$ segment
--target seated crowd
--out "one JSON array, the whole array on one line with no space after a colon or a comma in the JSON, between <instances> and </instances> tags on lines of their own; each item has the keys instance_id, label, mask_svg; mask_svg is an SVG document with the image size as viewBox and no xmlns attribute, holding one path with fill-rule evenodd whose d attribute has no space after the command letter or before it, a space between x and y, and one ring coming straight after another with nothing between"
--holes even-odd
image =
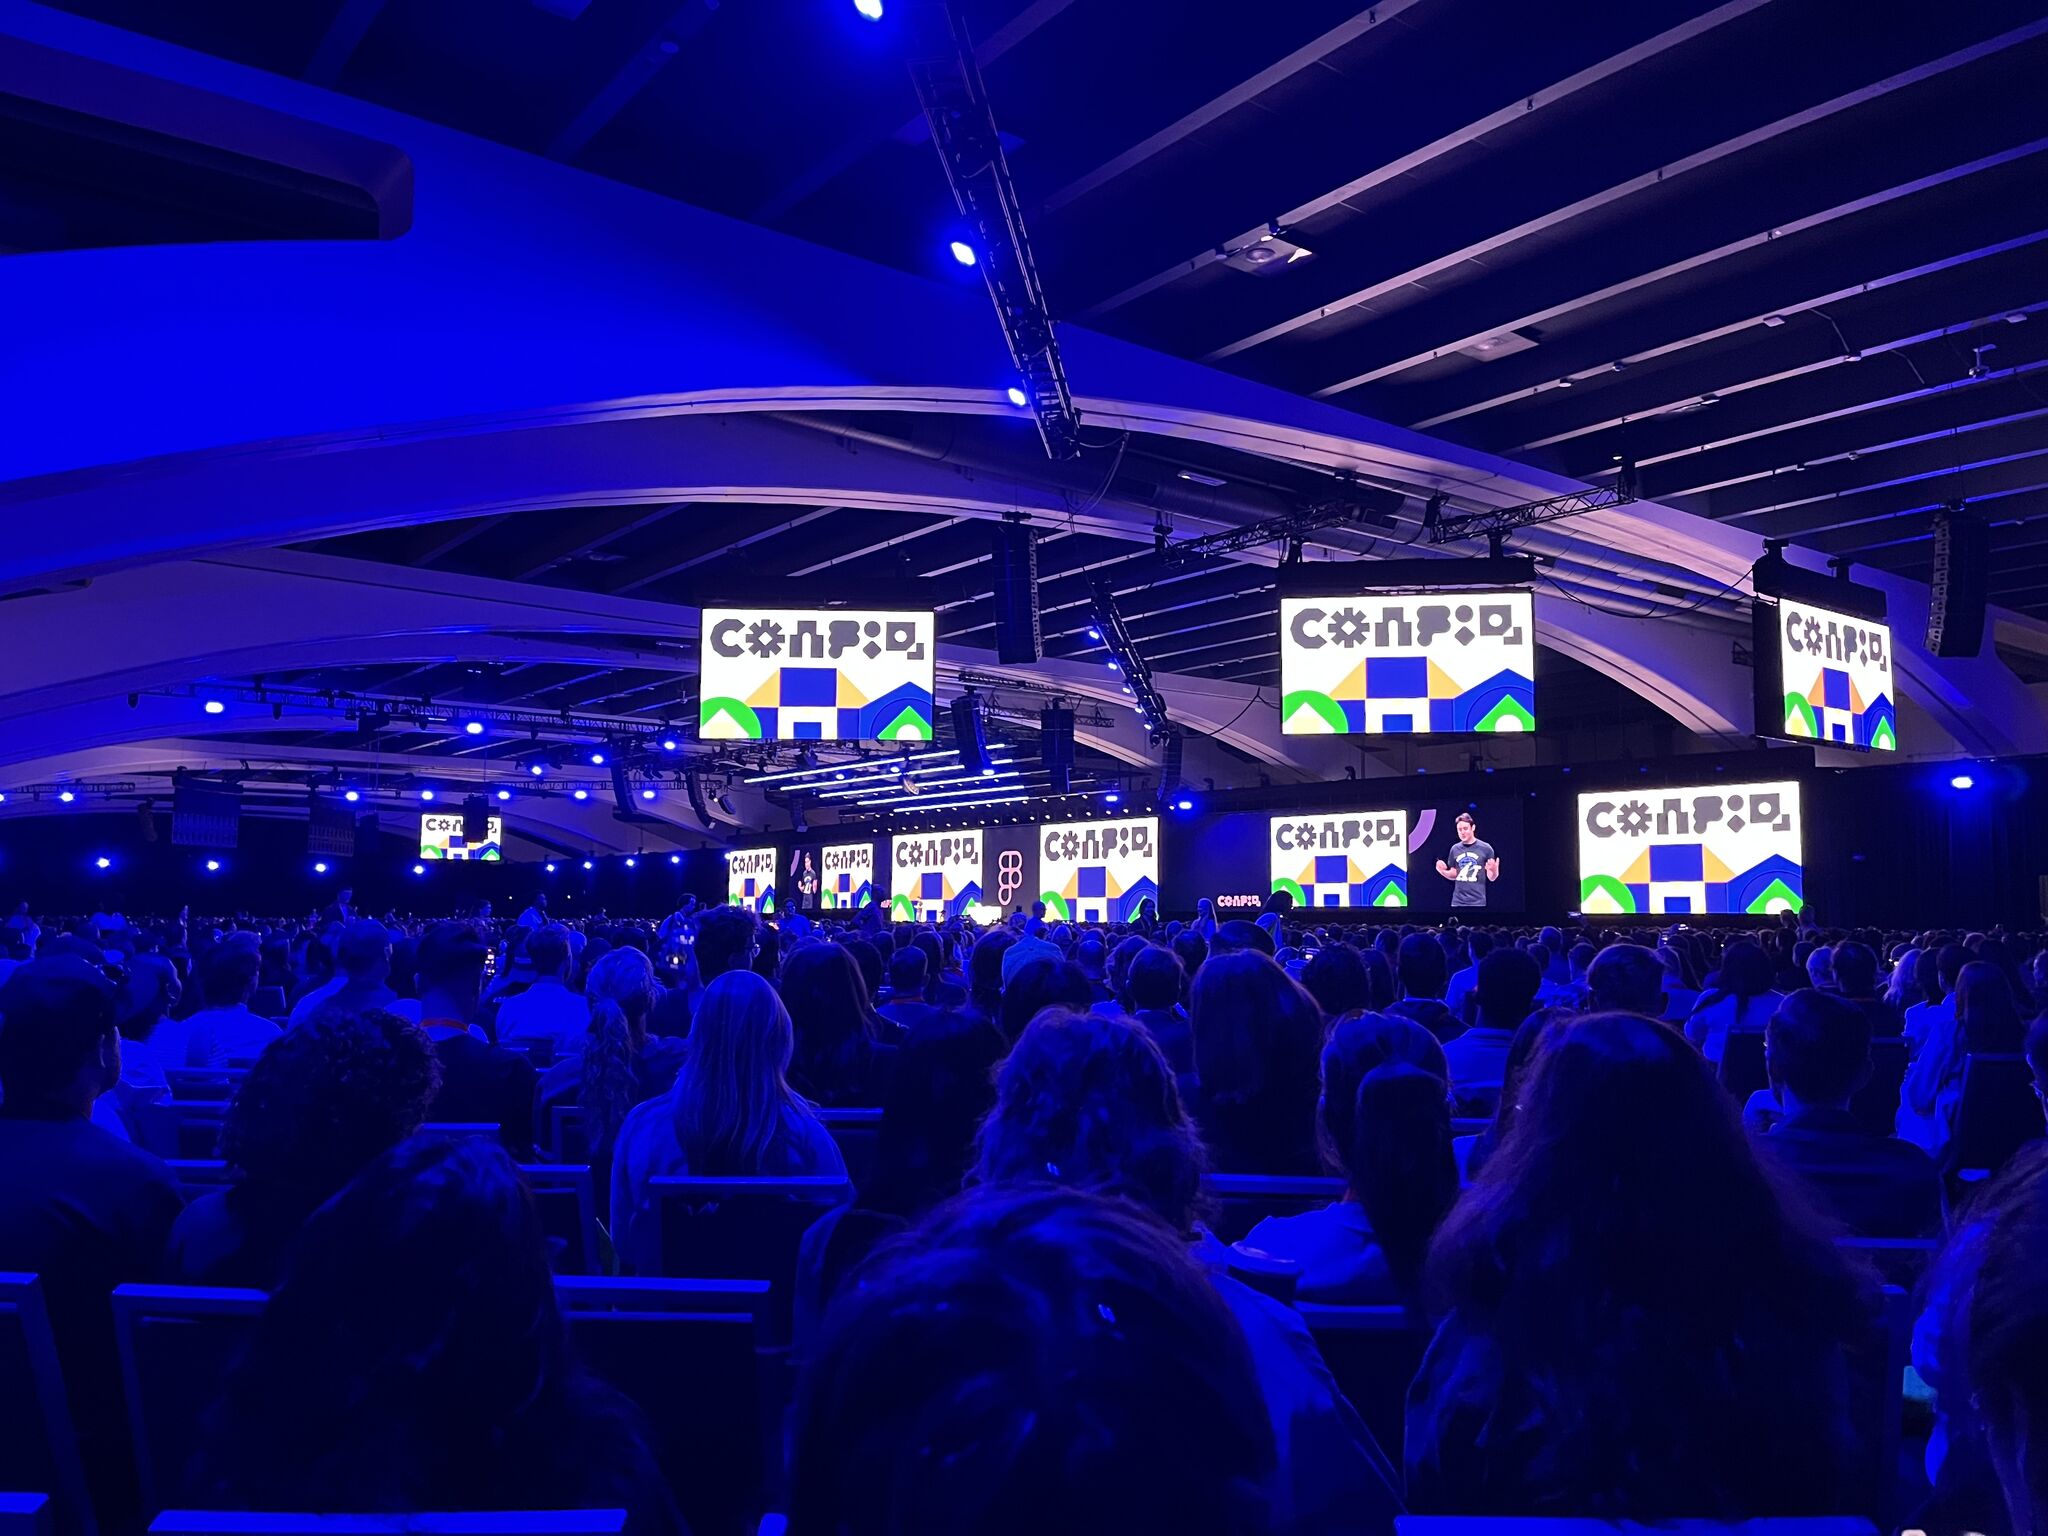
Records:
<instances>
[{"instance_id":1,"label":"seated crowd","mask_svg":"<svg viewBox=\"0 0 2048 1536\"><path fill-rule=\"evenodd\" d=\"M214 1509L340 1511L620 1508L633 1532L681 1531L689 1498L660 1471L644 1422L661 1405L624 1395L578 1358L549 1274L555 1253L520 1165L559 1159L565 1124L592 1170L605 1269L662 1275L662 1178L847 1180L851 1190L803 1231L784 1301L795 1371L768 1506L808 1532L1388 1532L1400 1512L1707 1519L1882 1512L1932 1530L2048 1531L2048 1152L2038 1107L1984 1085L2048 1092L2048 955L2037 936L1831 931L1789 920L1758 930L1325 926L1312 914L1088 926L1025 913L990 928L682 910L665 921L438 920L356 916L344 899L309 920L38 920L24 906L0 927L0 1269L39 1275L102 1529L140 1528L109 1295L124 1281L254 1288L270 1298L204 1417L189 1481ZM1913 1295L1912 1361L1934 1408L1923 1481L1897 1479L1860 1404L1882 1393L1887 1301L1869 1254L1912 1239L1934 1255ZM1368 1425L1311 1327L1330 1308L1385 1308L1407 1363L1372 1387L1406 1410ZM223 1179L198 1194L148 1146L186 1074L219 1079ZM834 1113L879 1110L873 1149L851 1176ZM1232 1228L1221 1218L1264 1188L1294 1191Z\"/></svg>"}]
</instances>

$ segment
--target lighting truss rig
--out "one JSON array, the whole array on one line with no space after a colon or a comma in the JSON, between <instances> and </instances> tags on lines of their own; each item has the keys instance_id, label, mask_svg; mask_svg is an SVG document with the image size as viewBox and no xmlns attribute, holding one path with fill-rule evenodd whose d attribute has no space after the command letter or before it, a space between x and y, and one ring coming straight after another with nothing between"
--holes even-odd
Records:
<instances>
[{"instance_id":1,"label":"lighting truss rig","mask_svg":"<svg viewBox=\"0 0 2048 1536\"><path fill-rule=\"evenodd\" d=\"M1335 527L1391 527L1400 498L1397 493L1373 490L1347 481L1343 494L1267 519L1177 541L1167 540L1169 524L1163 520L1155 527L1156 549L1169 565L1177 565L1222 556L1272 543L1283 545L1283 564L1299 563L1305 539L1316 532Z\"/></svg>"},{"instance_id":2,"label":"lighting truss rig","mask_svg":"<svg viewBox=\"0 0 2048 1536\"><path fill-rule=\"evenodd\" d=\"M1516 529L1625 505L1637 501L1640 495L1634 464L1624 461L1612 486L1542 499L1508 507L1446 517L1441 514L1442 497L1432 498L1424 519L1424 530L1432 546L1481 536L1497 542Z\"/></svg>"}]
</instances>

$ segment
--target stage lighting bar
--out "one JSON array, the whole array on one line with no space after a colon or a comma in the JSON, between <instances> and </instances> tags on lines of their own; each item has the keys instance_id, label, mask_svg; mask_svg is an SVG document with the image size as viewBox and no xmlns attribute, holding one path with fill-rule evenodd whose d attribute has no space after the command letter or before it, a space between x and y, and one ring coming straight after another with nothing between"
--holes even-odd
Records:
<instances>
[{"instance_id":1,"label":"stage lighting bar","mask_svg":"<svg viewBox=\"0 0 2048 1536\"><path fill-rule=\"evenodd\" d=\"M893 788L905 777L913 778L920 786L941 787L951 784L980 782L992 778L1017 778L1017 770L1011 766L1020 760L1006 757L989 759L989 766L998 770L993 774L986 774L979 770L967 771L947 771L943 777L923 778L916 775L893 775L856 786L851 785L818 792L818 799L841 799L875 793Z\"/></svg>"},{"instance_id":2,"label":"stage lighting bar","mask_svg":"<svg viewBox=\"0 0 2048 1536\"><path fill-rule=\"evenodd\" d=\"M1346 495L1271 518L1174 542L1161 542L1158 551L1169 566L1225 555L1271 543L1283 544L1290 559L1298 559L1301 545L1314 533L1332 527L1363 526L1394 527L1394 512L1402 499L1397 493L1349 485Z\"/></svg>"},{"instance_id":3,"label":"stage lighting bar","mask_svg":"<svg viewBox=\"0 0 2048 1536\"><path fill-rule=\"evenodd\" d=\"M1013 794L999 799L954 800L927 803L896 805L887 808L891 814L917 813L955 808L971 807L978 808L995 805L1021 803L1030 800L1030 796L1022 794Z\"/></svg>"},{"instance_id":4,"label":"stage lighting bar","mask_svg":"<svg viewBox=\"0 0 2048 1536\"><path fill-rule=\"evenodd\" d=\"M913 792L874 793L841 810L853 810L933 803L933 795L966 801L1020 791L1030 798L1047 799L1065 798L1067 794L1089 795L1093 790L1071 790L1061 794L1053 794L1046 785L1042 773L1034 773L982 780L980 788L971 788L964 784L948 786L941 785Z\"/></svg>"},{"instance_id":5,"label":"stage lighting bar","mask_svg":"<svg viewBox=\"0 0 2048 1536\"><path fill-rule=\"evenodd\" d=\"M892 772L899 763L933 760L957 755L957 748L944 748L881 758L860 758L843 763L763 773L744 777L741 782L748 785L772 782L782 782L821 776L885 771Z\"/></svg>"},{"instance_id":6,"label":"stage lighting bar","mask_svg":"<svg viewBox=\"0 0 2048 1536\"><path fill-rule=\"evenodd\" d=\"M1496 540L1520 528L1629 504L1640 498L1634 465L1624 460L1613 486L1557 496L1503 508L1447 517L1440 515L1441 498L1432 498L1431 510L1425 513L1424 530L1431 545L1482 537Z\"/></svg>"},{"instance_id":7,"label":"stage lighting bar","mask_svg":"<svg viewBox=\"0 0 2048 1536\"><path fill-rule=\"evenodd\" d=\"M1075 458L1080 453L1079 420L1069 389L1051 315L1030 248L1022 206L1010 176L1000 136L971 41L953 0L935 0L912 11L916 27L909 63L911 77L958 209L972 232L971 243L1006 338L1017 378L1008 390L1012 402L1033 412L1047 453L1054 461Z\"/></svg>"},{"instance_id":8,"label":"stage lighting bar","mask_svg":"<svg viewBox=\"0 0 2048 1536\"><path fill-rule=\"evenodd\" d=\"M1109 656L1108 666L1119 675L1123 692L1131 697L1143 723L1155 738L1167 727L1167 705L1152 681L1151 670L1140 655L1117 606L1109 581L1097 577L1092 584L1095 627Z\"/></svg>"}]
</instances>

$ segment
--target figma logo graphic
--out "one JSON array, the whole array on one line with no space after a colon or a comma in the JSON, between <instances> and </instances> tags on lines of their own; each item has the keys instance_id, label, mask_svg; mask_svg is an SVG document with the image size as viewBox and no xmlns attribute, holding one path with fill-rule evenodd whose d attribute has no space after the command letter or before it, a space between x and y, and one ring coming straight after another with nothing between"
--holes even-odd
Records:
<instances>
[{"instance_id":1,"label":"figma logo graphic","mask_svg":"<svg viewBox=\"0 0 2048 1536\"><path fill-rule=\"evenodd\" d=\"M996 891L998 906L1007 906L1023 884L1023 867L1021 851L1013 848L1001 850L998 856Z\"/></svg>"}]
</instances>

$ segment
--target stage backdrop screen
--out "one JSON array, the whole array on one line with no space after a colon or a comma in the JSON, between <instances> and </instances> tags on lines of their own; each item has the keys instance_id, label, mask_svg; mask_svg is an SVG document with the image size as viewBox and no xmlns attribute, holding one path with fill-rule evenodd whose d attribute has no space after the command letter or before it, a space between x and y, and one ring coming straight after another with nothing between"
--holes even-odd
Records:
<instances>
[{"instance_id":1,"label":"stage backdrop screen","mask_svg":"<svg viewBox=\"0 0 2048 1536\"><path fill-rule=\"evenodd\" d=\"M487 839L480 845L471 845L464 835L464 816L460 811L422 813L420 827L420 856L421 860L498 861L503 857L503 818L494 814L487 818Z\"/></svg>"},{"instance_id":2,"label":"stage backdrop screen","mask_svg":"<svg viewBox=\"0 0 2048 1536\"><path fill-rule=\"evenodd\" d=\"M933 739L935 623L933 612L894 612L838 609L710 608L702 610L699 737L714 740L842 740L927 743Z\"/></svg>"},{"instance_id":3,"label":"stage backdrop screen","mask_svg":"<svg viewBox=\"0 0 2048 1536\"><path fill-rule=\"evenodd\" d=\"M729 850L727 857L727 904L761 914L773 914L777 909L777 850L772 846Z\"/></svg>"},{"instance_id":4,"label":"stage backdrop screen","mask_svg":"<svg viewBox=\"0 0 2048 1536\"><path fill-rule=\"evenodd\" d=\"M871 905L874 899L874 845L869 842L847 844L827 844L819 850L821 887L820 905L827 910L844 910L861 908Z\"/></svg>"},{"instance_id":5,"label":"stage backdrop screen","mask_svg":"<svg viewBox=\"0 0 2048 1536\"><path fill-rule=\"evenodd\" d=\"M1777 722L1759 719L1759 733L1879 751L1898 750L1890 629L1885 621L1865 619L1785 598L1777 603L1776 630L1781 706Z\"/></svg>"},{"instance_id":6,"label":"stage backdrop screen","mask_svg":"<svg viewBox=\"0 0 2048 1536\"><path fill-rule=\"evenodd\" d=\"M1289 893L1297 908L1408 907L1407 814L1405 809L1275 816L1269 820L1268 843L1272 891Z\"/></svg>"},{"instance_id":7,"label":"stage backdrop screen","mask_svg":"<svg viewBox=\"0 0 2048 1536\"><path fill-rule=\"evenodd\" d=\"M1369 594L1329 597L1283 597L1280 601L1281 714L1283 734L1523 733L1535 729L1533 602L1525 590L1414 595Z\"/></svg>"},{"instance_id":8,"label":"stage backdrop screen","mask_svg":"<svg viewBox=\"0 0 2048 1536\"><path fill-rule=\"evenodd\" d=\"M1037 829L1040 900L1045 901L1048 918L1094 922L1124 922L1135 918L1142 903L1149 899L1158 907L1160 894L1159 825L1156 816L1043 825Z\"/></svg>"},{"instance_id":9,"label":"stage backdrop screen","mask_svg":"<svg viewBox=\"0 0 2048 1536\"><path fill-rule=\"evenodd\" d=\"M937 921L981 907L983 835L979 828L938 833L898 835L891 838L891 886L890 915L891 921Z\"/></svg>"},{"instance_id":10,"label":"stage backdrop screen","mask_svg":"<svg viewBox=\"0 0 2048 1536\"><path fill-rule=\"evenodd\" d=\"M1642 787L1618 792L1581 794L1578 799L1580 906L1586 914L1773 914L1803 907L1802 834L1799 786L1795 781L1671 788Z\"/></svg>"}]
</instances>

